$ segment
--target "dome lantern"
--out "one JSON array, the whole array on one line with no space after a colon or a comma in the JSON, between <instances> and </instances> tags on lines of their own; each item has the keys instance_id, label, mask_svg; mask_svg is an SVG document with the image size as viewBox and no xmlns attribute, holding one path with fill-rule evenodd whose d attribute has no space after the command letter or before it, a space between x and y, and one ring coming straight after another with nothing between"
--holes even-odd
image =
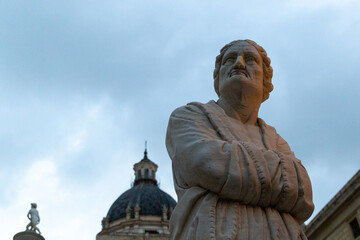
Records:
<instances>
[{"instance_id":1,"label":"dome lantern","mask_svg":"<svg viewBox=\"0 0 360 240\"><path fill-rule=\"evenodd\" d=\"M156 175L156 173L158 166L148 158L147 153L146 142L145 145L144 158L139 162L135 164L133 168L134 170L135 177L134 186L136 186L141 183L158 185L157 184Z\"/></svg>"}]
</instances>

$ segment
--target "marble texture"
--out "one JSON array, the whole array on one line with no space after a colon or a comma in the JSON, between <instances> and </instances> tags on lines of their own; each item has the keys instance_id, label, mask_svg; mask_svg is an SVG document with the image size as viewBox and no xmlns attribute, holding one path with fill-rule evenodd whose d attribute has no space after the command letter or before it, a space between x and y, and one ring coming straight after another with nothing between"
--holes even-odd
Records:
<instances>
[{"instance_id":1,"label":"marble texture","mask_svg":"<svg viewBox=\"0 0 360 240\"><path fill-rule=\"evenodd\" d=\"M218 101L211 101L205 104L193 102L176 109L170 116L166 139L167 150L172 161L174 182L179 201L173 212L170 222L171 239L219 239L252 239L307 239L300 226L313 212L312 192L310 180L305 168L295 156L286 142L274 129L257 116L261 103L268 98L273 88L271 81L272 77L272 69L266 51L252 40L239 40L226 45L216 59L214 74L214 87L219 97Z\"/></svg>"}]
</instances>

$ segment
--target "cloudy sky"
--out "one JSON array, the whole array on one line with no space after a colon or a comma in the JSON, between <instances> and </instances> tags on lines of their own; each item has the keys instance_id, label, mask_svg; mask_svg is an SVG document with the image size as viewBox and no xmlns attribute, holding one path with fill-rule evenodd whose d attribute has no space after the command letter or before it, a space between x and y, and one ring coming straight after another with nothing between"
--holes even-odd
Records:
<instances>
[{"instance_id":1,"label":"cloudy sky","mask_svg":"<svg viewBox=\"0 0 360 240\"><path fill-rule=\"evenodd\" d=\"M158 176L161 188L176 198L172 183L171 164L164 142L168 118L173 109L192 101L206 102L217 97L213 89L212 73L215 57L223 45L235 39L253 39L265 48L272 61L274 90L269 99L261 106L260 117L276 128L308 170L312 181L316 214L360 168L360 148L358 139L360 132L359 94L360 84L359 70L360 58L360 1L348 0L211 1L162 1L158 0L130 1L79 1L8 0L0 2L0 220L2 239L11 239L15 233L23 231L28 223L26 216L32 202L37 202L41 220L39 227L46 239L92 240L101 229L101 221L116 198L129 187L134 178L132 166L143 157L144 141L148 141L149 158L159 165Z\"/></svg>"}]
</instances>

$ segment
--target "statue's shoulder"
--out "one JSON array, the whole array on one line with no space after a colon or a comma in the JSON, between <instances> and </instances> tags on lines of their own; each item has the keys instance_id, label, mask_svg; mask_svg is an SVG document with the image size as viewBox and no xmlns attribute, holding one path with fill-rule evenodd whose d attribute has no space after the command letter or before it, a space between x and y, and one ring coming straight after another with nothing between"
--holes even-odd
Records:
<instances>
[{"instance_id":1,"label":"statue's shoulder","mask_svg":"<svg viewBox=\"0 0 360 240\"><path fill-rule=\"evenodd\" d=\"M172 112L171 116L180 116L198 114L203 114L203 110L211 101L209 103L203 104L205 103L195 102L191 102L183 106L177 108Z\"/></svg>"},{"instance_id":2,"label":"statue's shoulder","mask_svg":"<svg viewBox=\"0 0 360 240\"><path fill-rule=\"evenodd\" d=\"M273 148L276 149L281 152L288 155L294 156L294 153L292 152L290 147L288 143L282 138L274 127L265 123L265 121L259 118L258 119L258 120L260 124L265 131L265 135L266 135L268 139L272 139L276 140L274 142L270 141L268 141L273 143Z\"/></svg>"},{"instance_id":3,"label":"statue's shoulder","mask_svg":"<svg viewBox=\"0 0 360 240\"><path fill-rule=\"evenodd\" d=\"M275 127L272 126L266 123L263 119L259 118L258 117L258 122L262 128L263 128L267 130L276 135L278 135L277 131L276 131Z\"/></svg>"}]
</instances>

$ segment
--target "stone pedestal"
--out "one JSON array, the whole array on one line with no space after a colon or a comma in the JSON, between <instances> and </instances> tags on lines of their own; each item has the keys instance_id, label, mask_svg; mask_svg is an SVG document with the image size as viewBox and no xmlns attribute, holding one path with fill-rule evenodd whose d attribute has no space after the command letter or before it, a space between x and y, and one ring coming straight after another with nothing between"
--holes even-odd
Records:
<instances>
[{"instance_id":1,"label":"stone pedestal","mask_svg":"<svg viewBox=\"0 0 360 240\"><path fill-rule=\"evenodd\" d=\"M43 236L31 231L23 231L25 232L20 232L16 234L13 238L13 240L45 240L45 238Z\"/></svg>"}]
</instances>

